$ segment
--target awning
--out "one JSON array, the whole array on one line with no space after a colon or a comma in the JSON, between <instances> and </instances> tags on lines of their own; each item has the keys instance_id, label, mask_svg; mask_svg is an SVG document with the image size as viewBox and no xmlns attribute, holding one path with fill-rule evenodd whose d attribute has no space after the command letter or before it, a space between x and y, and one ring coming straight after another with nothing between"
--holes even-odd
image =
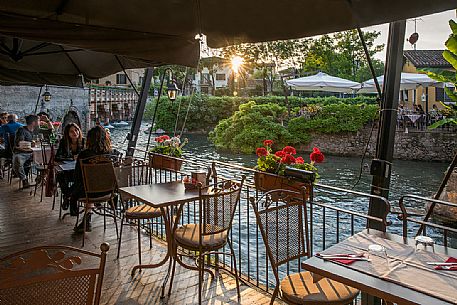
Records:
<instances>
[{"instance_id":1,"label":"awning","mask_svg":"<svg viewBox=\"0 0 457 305\"><path fill-rule=\"evenodd\" d=\"M311 76L303 77L286 81L287 85L291 87L293 90L302 91L323 91L328 92L351 93L355 92L354 87L360 86L360 83L345 79L332 76L322 72L316 74Z\"/></svg>"},{"instance_id":2,"label":"awning","mask_svg":"<svg viewBox=\"0 0 457 305\"><path fill-rule=\"evenodd\" d=\"M444 87L444 84L432 79L426 74L411 73L407 73L401 72L400 90L408 90L415 89L419 86L426 87L432 86L439 87ZM358 93L377 93L373 78L369 80L364 82L359 86L355 86L354 89L358 89ZM382 87L384 79L384 75L377 77L377 79L381 87Z\"/></svg>"},{"instance_id":3,"label":"awning","mask_svg":"<svg viewBox=\"0 0 457 305\"><path fill-rule=\"evenodd\" d=\"M167 1L141 0L122 1L118 0L24 0L20 1L0 0L0 35L38 42L47 42L57 45L62 45L66 49L76 48L94 52L120 55L125 61L137 61L132 67L160 64L176 64L196 67L199 57L199 43L195 38L196 34L202 33L206 35L209 47L219 47L242 42L256 42L305 37L320 34L367 26L449 10L457 7L457 0L386 0L382 1L372 0L253 0L249 1L241 0L171 0ZM24 83L28 82L71 83L66 77L74 78L74 72L67 74L50 72L32 64L20 63L6 65L6 57L0 63L4 80L12 82L19 80ZM117 65L103 66L106 72L117 70ZM47 59L45 67L61 60ZM95 66L98 60L88 60L86 55L86 62ZM88 70L87 77L94 74ZM67 53L76 56L77 52Z\"/></svg>"}]
</instances>

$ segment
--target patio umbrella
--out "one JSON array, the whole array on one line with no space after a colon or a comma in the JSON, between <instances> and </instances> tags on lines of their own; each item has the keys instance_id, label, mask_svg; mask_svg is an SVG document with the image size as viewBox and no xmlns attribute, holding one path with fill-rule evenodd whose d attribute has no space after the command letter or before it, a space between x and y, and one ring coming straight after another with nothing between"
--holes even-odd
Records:
<instances>
[{"instance_id":1,"label":"patio umbrella","mask_svg":"<svg viewBox=\"0 0 457 305\"><path fill-rule=\"evenodd\" d=\"M175 51L169 45L181 46L195 42L195 34L206 34L209 47L219 47L242 42L255 42L304 37L368 26L430 14L452 9L457 6L457 0L386 0L382 1L374 0L249 0L174 0L170 1L148 0L132 0L128 1L114 0L24 0L20 1L0 0L0 33L10 36L40 41L46 41L75 47L145 59L156 60L160 50L164 53ZM184 57L198 59L198 54L179 53Z\"/></svg>"},{"instance_id":2,"label":"patio umbrella","mask_svg":"<svg viewBox=\"0 0 457 305\"><path fill-rule=\"evenodd\" d=\"M427 87L432 86L438 87L442 87L444 83L441 83L435 80L431 79L428 75L424 74L412 73L407 73L401 72L400 90L406 90L415 89L419 86ZM377 93L373 78L369 80L364 82L360 85L353 88L358 89L358 93ZM377 79L381 87L382 87L384 79L384 75L377 77Z\"/></svg>"},{"instance_id":3,"label":"patio umbrella","mask_svg":"<svg viewBox=\"0 0 457 305\"><path fill-rule=\"evenodd\" d=\"M320 72L314 75L303 77L286 81L287 85L291 87L293 90L302 91L322 91L331 92L348 93L352 93L355 91L353 88L360 85L360 83L355 82L345 79L332 76L322 72Z\"/></svg>"}]
</instances>

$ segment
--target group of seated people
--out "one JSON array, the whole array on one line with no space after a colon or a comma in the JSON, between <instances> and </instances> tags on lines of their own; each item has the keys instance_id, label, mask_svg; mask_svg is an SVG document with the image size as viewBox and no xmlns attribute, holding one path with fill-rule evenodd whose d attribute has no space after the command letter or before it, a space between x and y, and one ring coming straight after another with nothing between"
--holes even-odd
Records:
<instances>
[{"instance_id":1,"label":"group of seated people","mask_svg":"<svg viewBox=\"0 0 457 305\"><path fill-rule=\"evenodd\" d=\"M114 154L118 154L118 152L112 150L110 135L106 129L98 125L92 128L88 131L86 139L84 139L81 129L76 123L69 123L64 128L62 137L59 142L54 161L59 162L73 160L77 160L74 172L58 172L56 180L61 189L63 201L62 208L66 209L70 208L70 215L74 216L78 215L77 200L85 196L82 170L81 169L80 160L99 155ZM32 114L25 117L25 126L17 121L17 116L13 114L0 113L0 142L2 145L0 148L0 158L11 158L13 166L13 174L21 180L23 189L30 186L28 178L32 163L33 153L28 149L24 149L20 142L30 142L30 147L34 147L35 143L34 138L40 125L52 126L49 116L41 113L37 115ZM88 224L86 230L90 230L91 213L77 226L76 231L82 232L85 222Z\"/></svg>"}]
</instances>

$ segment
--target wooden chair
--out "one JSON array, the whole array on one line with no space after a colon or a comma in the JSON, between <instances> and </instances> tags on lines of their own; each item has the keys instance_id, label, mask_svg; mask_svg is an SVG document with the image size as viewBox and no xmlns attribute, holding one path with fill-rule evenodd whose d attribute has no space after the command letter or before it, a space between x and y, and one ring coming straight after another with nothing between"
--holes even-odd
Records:
<instances>
[{"instance_id":1,"label":"wooden chair","mask_svg":"<svg viewBox=\"0 0 457 305\"><path fill-rule=\"evenodd\" d=\"M101 254L90 252L67 246L46 246L33 248L18 252L0 259L0 304L5 305L71 305L75 304L96 305L100 303L101 290L103 281L106 258L109 246L106 242L100 245Z\"/></svg>"},{"instance_id":2,"label":"wooden chair","mask_svg":"<svg viewBox=\"0 0 457 305\"><path fill-rule=\"evenodd\" d=\"M306 189L300 193L286 190L275 190L265 193L256 203L254 198L250 199L266 249L267 254L276 280L276 286L269 304L273 304L280 291L283 300L290 304L301 304L305 305L330 304L344 305L351 304L358 294L358 290L335 281L325 278L315 282L311 273L307 271L291 274L280 280L279 275L279 267L293 260L297 261L302 257L310 257L309 244L308 219L306 205Z\"/></svg>"},{"instance_id":3,"label":"wooden chair","mask_svg":"<svg viewBox=\"0 0 457 305\"><path fill-rule=\"evenodd\" d=\"M44 140L40 140L41 153L42 159L42 163L38 164L35 165L36 173L34 191L33 195L35 198L37 190L38 186L40 186L40 202L42 202L43 198L43 193L48 177L48 163L49 163L47 150L50 149L52 144Z\"/></svg>"},{"instance_id":4,"label":"wooden chair","mask_svg":"<svg viewBox=\"0 0 457 305\"><path fill-rule=\"evenodd\" d=\"M106 230L106 216L113 218L117 237L119 237L117 223L115 197L117 192L117 181L112 161L109 155L99 155L80 160L80 163L83 176L83 181L85 192L85 197L79 199L78 201L83 203L84 207L84 220L86 219L88 213L91 209L97 214L102 215L104 219L104 230ZM87 222L84 221L83 239L82 246L84 247L86 228L87 230ZM79 220L79 213L75 224L77 225ZM108 202L109 207L105 206ZM98 212L98 210L102 210L102 212Z\"/></svg>"},{"instance_id":5,"label":"wooden chair","mask_svg":"<svg viewBox=\"0 0 457 305\"><path fill-rule=\"evenodd\" d=\"M162 216L160 209L157 209L144 204L130 206L128 204L136 201L132 198L128 198L124 196L120 198L122 206L123 212L121 220L119 240L118 243L117 258L119 258L122 241L123 225L129 225L133 222L137 222L138 249L139 265L141 265L141 223L147 222L151 228L153 222L152 220ZM123 187L147 184L148 182L148 171L149 167L147 163L141 160L125 160L121 166L115 168L115 171L117 179L118 187ZM149 233L150 248L152 248L152 232Z\"/></svg>"},{"instance_id":6,"label":"wooden chair","mask_svg":"<svg viewBox=\"0 0 457 305\"><path fill-rule=\"evenodd\" d=\"M235 255L230 237L230 231L232 227L233 218L240 198L241 192L245 177L244 175L240 183L227 180L218 183L211 187L199 187L199 198L197 223L184 224L178 227L178 220L174 225L173 233L177 247L196 252L197 263L198 267L186 266L190 269L199 270L199 304L201 304L203 279L204 267L204 257L213 254L223 254L220 250L228 244L232 258L234 273L236 281L238 299L239 303L241 300L238 275ZM185 205L190 203L184 203L179 206L176 219L179 220ZM169 295L171 291L176 263L174 260L171 281L170 279ZM185 265L181 260L179 263Z\"/></svg>"}]
</instances>

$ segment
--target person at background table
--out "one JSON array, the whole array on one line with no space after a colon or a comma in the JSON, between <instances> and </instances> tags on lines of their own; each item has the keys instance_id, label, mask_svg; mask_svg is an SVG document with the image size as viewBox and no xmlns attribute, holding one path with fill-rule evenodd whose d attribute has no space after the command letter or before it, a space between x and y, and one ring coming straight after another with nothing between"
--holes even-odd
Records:
<instances>
[{"instance_id":1,"label":"person at background table","mask_svg":"<svg viewBox=\"0 0 457 305\"><path fill-rule=\"evenodd\" d=\"M418 104L420 105L417 105L417 109L415 110L419 113L418 114L422 115L426 113L425 112L422 106L423 105Z\"/></svg>"},{"instance_id":2,"label":"person at background table","mask_svg":"<svg viewBox=\"0 0 457 305\"><path fill-rule=\"evenodd\" d=\"M33 147L33 134L36 129L39 125L39 117L35 115L28 115L25 119L27 125L18 128L15 135L14 145L13 166L13 170L18 178L19 177L22 182L23 189L30 186L27 178L31 167L32 159L32 152L20 148L20 142L31 142L30 146Z\"/></svg>"},{"instance_id":3,"label":"person at background table","mask_svg":"<svg viewBox=\"0 0 457 305\"><path fill-rule=\"evenodd\" d=\"M8 113L4 112L0 113L0 158L6 158L5 143L5 137L3 133L3 129L2 126L7 124L8 120L7 119Z\"/></svg>"},{"instance_id":4,"label":"person at background table","mask_svg":"<svg viewBox=\"0 0 457 305\"><path fill-rule=\"evenodd\" d=\"M117 155L117 152L112 150L111 141L109 135L102 126L95 126L88 131L86 139L86 148L79 153L75 169L75 183L71 186L70 207L70 215L75 216L78 214L77 200L85 196L85 193L83 181L83 175L80 162L82 160L99 155ZM83 233L84 221L86 221L86 231L91 231L91 213L88 213L86 219L82 219L81 223L74 229L77 233ZM97 196L102 196L107 194L97 194Z\"/></svg>"},{"instance_id":5,"label":"person at background table","mask_svg":"<svg viewBox=\"0 0 457 305\"><path fill-rule=\"evenodd\" d=\"M82 134L81 130L77 124L73 123L69 123L65 128L63 133L63 137L60 142L55 156L55 162L69 161L76 160L78 155L83 149L83 141ZM62 207L64 210L68 209L70 196L70 183L74 182L74 172L59 172L56 178L58 182L62 192L62 196L63 200Z\"/></svg>"},{"instance_id":6,"label":"person at background table","mask_svg":"<svg viewBox=\"0 0 457 305\"><path fill-rule=\"evenodd\" d=\"M10 139L12 140L12 144L14 144L14 139L16 132L19 128L23 126L24 125L18 122L17 121L17 117L18 118L16 114L9 114L7 117L7 123L1 126L1 130L4 137L5 155L6 153L5 157L9 158L13 156L12 155L13 148L10 144Z\"/></svg>"},{"instance_id":7,"label":"person at background table","mask_svg":"<svg viewBox=\"0 0 457 305\"><path fill-rule=\"evenodd\" d=\"M49 143L51 135L54 131L54 127L50 118L49 114L45 112L41 112L37 114L40 119L39 133L41 133L42 134L44 139Z\"/></svg>"}]
</instances>

